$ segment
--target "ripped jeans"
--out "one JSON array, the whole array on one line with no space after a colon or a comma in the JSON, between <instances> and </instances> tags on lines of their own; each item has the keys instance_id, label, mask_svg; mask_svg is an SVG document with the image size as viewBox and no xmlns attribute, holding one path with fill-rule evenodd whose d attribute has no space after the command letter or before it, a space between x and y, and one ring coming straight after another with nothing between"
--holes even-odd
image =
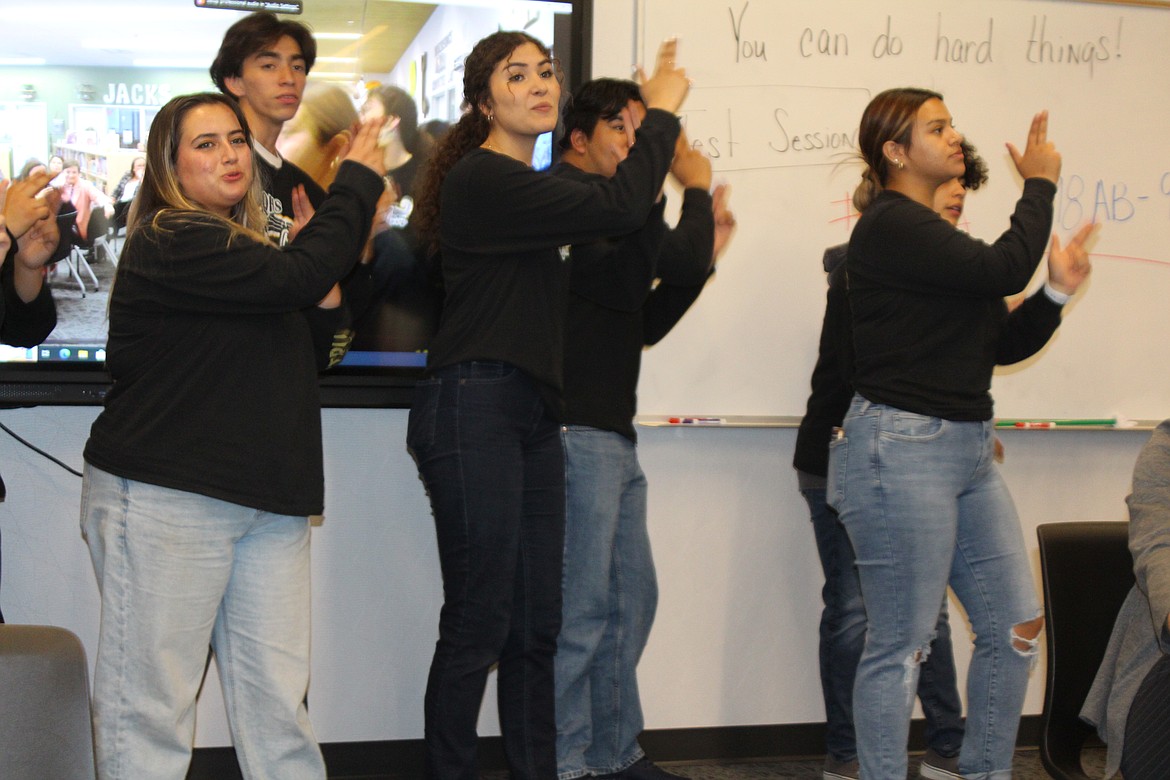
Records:
<instances>
[{"instance_id":1,"label":"ripped jeans","mask_svg":"<svg viewBox=\"0 0 1170 780\"><path fill-rule=\"evenodd\" d=\"M844 423L845 436L831 443L828 496L852 540L868 617L868 632L855 683L853 704L861 774L867 780L904 780L907 772L906 742L920 666L928 651L948 582L967 613L976 638L967 680L968 714L958 768L969 780L1004 780L1009 779L1018 726L1037 643L1016 640L1016 627L1041 615L1016 511L993 458L993 422L955 422L907 412L855 396Z\"/></svg>"}]
</instances>

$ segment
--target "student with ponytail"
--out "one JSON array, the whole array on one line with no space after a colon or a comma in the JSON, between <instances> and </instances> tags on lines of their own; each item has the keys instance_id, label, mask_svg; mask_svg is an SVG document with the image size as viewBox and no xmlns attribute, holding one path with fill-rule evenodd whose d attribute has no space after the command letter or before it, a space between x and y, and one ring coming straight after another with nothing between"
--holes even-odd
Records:
<instances>
[{"instance_id":1,"label":"student with ponytail","mask_svg":"<svg viewBox=\"0 0 1170 780\"><path fill-rule=\"evenodd\" d=\"M859 138L868 184L877 191L853 230L846 259L855 348L854 396L840 434L831 443L827 493L853 543L868 622L866 642L856 673L853 704L861 776L869 780L905 780L907 767L906 744L916 679L927 656L948 582L966 611L976 638L968 679L968 713L958 773L969 780L1009 779L1017 728L1043 622L1016 512L994 459L993 407L989 391L993 366L1021 361L1043 347L1059 324L1062 306L1088 275L1087 226L1065 247L1053 236L1046 285L1010 313L1003 299L1028 285L1047 245L1061 158L1047 136L1047 112L1034 116L1023 153L1007 145L1025 185L1008 230L991 245L957 230L934 211L931 204L939 185L964 173L963 142L939 93L918 89L892 89L875 96L863 114Z\"/></svg>"},{"instance_id":2,"label":"student with ponytail","mask_svg":"<svg viewBox=\"0 0 1170 780\"><path fill-rule=\"evenodd\" d=\"M556 778L553 660L560 621L565 500L564 462L560 433L562 359L571 245L629 232L645 224L672 160L680 123L674 115L690 86L683 72L674 68L674 43L663 47L654 76L642 85L648 111L633 149L614 177L586 183L533 170L530 164L537 137L557 127L561 93L559 65L544 44L522 32L497 32L478 42L464 62L464 115L439 144L416 194L416 218L423 242L438 248L446 296L440 327L431 344L426 378L419 383L409 419L408 444L431 500L445 590L438 639L427 685L425 715L428 775L443 780L476 779L476 725L489 669L498 662L498 701L504 748L513 779Z\"/></svg>"}]
</instances>

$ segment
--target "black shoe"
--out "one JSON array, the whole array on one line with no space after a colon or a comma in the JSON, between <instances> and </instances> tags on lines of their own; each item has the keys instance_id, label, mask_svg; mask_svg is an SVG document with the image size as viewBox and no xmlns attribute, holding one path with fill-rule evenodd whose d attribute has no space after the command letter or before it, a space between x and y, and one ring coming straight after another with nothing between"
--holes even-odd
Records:
<instances>
[{"instance_id":1,"label":"black shoe","mask_svg":"<svg viewBox=\"0 0 1170 780\"><path fill-rule=\"evenodd\" d=\"M620 772L608 774L597 775L598 780L688 780L685 776L669 772L655 764L646 757L642 757L632 765Z\"/></svg>"}]
</instances>

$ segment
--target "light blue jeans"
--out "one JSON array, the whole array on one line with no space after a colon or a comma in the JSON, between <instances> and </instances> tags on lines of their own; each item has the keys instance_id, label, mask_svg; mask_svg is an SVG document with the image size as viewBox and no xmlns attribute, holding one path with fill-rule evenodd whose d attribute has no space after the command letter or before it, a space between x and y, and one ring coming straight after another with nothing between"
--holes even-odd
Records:
<instances>
[{"instance_id":1,"label":"light blue jeans","mask_svg":"<svg viewBox=\"0 0 1170 780\"><path fill-rule=\"evenodd\" d=\"M252 780L324 780L326 771L304 704L309 678L310 624L310 530L308 518L272 514L204 496L117 477L86 464L80 518L101 592L102 610L94 683L94 724L99 780L183 780L188 770L194 737L196 698L206 668L209 644L215 651L230 728L243 777Z\"/></svg>"},{"instance_id":2,"label":"light blue jeans","mask_svg":"<svg viewBox=\"0 0 1170 780\"><path fill-rule=\"evenodd\" d=\"M968 714L959 767L969 780L1008 780L1016 737L1036 644L1016 637L1015 626L1034 620L1040 613L1016 511L993 459L993 422L954 422L907 412L855 396L844 423L844 437L831 443L828 495L853 543L868 620L866 644L857 671L853 701L861 775L868 780L904 780L907 771L906 742L920 665L928 653L948 581L969 617L976 639L968 676ZM1021 651L1014 643L1032 647Z\"/></svg>"},{"instance_id":3,"label":"light blue jeans","mask_svg":"<svg viewBox=\"0 0 1170 780\"><path fill-rule=\"evenodd\" d=\"M809 506L815 538L825 580L822 590L823 608L819 628L819 662L826 715L826 751L835 761L848 762L857 758L853 710L853 691L858 663L864 648L866 633L866 613L851 542L836 513L826 505L825 488L803 488L801 492ZM926 745L942 757L951 758L959 753L963 737L962 703L958 692L947 605L944 598L939 614L930 654L920 668L917 692L924 716Z\"/></svg>"},{"instance_id":4,"label":"light blue jeans","mask_svg":"<svg viewBox=\"0 0 1170 780\"><path fill-rule=\"evenodd\" d=\"M558 776L561 780L623 771L644 755L637 741L644 724L635 669L647 642L656 610L658 594L646 520L647 482L638 462L635 444L621 434L585 426L566 426L562 429L566 466L566 522L563 591L563 617L555 662Z\"/></svg>"}]
</instances>

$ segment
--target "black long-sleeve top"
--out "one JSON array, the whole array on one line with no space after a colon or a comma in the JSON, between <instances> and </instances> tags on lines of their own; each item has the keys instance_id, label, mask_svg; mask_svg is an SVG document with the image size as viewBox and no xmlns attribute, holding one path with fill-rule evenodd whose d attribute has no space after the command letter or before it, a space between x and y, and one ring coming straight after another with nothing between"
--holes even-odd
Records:
<instances>
[{"instance_id":1,"label":"black long-sleeve top","mask_svg":"<svg viewBox=\"0 0 1170 780\"><path fill-rule=\"evenodd\" d=\"M635 442L636 391L643 347L659 342L680 319L697 298L710 274L713 260L714 224L711 196L703 189L686 189L677 227L669 231L662 217L665 200L659 202L642 228L624 236L573 246L564 361L564 422L618 432ZM582 182L601 177L563 163L553 173ZM660 283L651 289L656 277Z\"/></svg>"},{"instance_id":2,"label":"black long-sleeve top","mask_svg":"<svg viewBox=\"0 0 1170 780\"><path fill-rule=\"evenodd\" d=\"M990 245L954 228L931 209L895 191L884 190L858 220L849 244L847 264L855 350L854 389L867 399L917 413L960 421L988 420L994 415L990 389L993 365L1017 362L1040 350L1059 323L1060 307L1041 294L1030 298L1009 316L1003 297L1022 291L1031 278L1048 242L1055 184L1035 177L1026 181L1008 230Z\"/></svg>"},{"instance_id":3,"label":"black long-sleeve top","mask_svg":"<svg viewBox=\"0 0 1170 780\"><path fill-rule=\"evenodd\" d=\"M848 245L844 244L825 249L823 263L828 276L825 311L819 341L818 356L811 378L811 391L797 435L794 456L794 467L801 472L823 478L828 474L828 445L833 427L840 426L850 404L853 393L850 377L852 373L853 353L851 318L848 302L845 261Z\"/></svg>"},{"instance_id":4,"label":"black long-sleeve top","mask_svg":"<svg viewBox=\"0 0 1170 780\"><path fill-rule=\"evenodd\" d=\"M446 293L440 326L430 345L429 371L469 360L500 360L516 366L537 382L551 414L560 419L565 317L569 276L568 245L634 231L646 222L672 159L680 122L670 113L651 108L638 131L637 142L612 178L582 182L537 171L514 159L480 148L470 151L448 172L441 189L440 245L443 279Z\"/></svg>"},{"instance_id":5,"label":"black long-sleeve top","mask_svg":"<svg viewBox=\"0 0 1170 780\"><path fill-rule=\"evenodd\" d=\"M55 304L47 283L43 283L37 297L26 303L17 294L14 284L14 267L19 246L16 238L9 230L10 246L0 271L0 342L19 347L31 347L42 343L56 326L57 320Z\"/></svg>"},{"instance_id":6,"label":"black long-sleeve top","mask_svg":"<svg viewBox=\"0 0 1170 780\"><path fill-rule=\"evenodd\" d=\"M369 230L382 184L380 177L357 163L346 162L316 215L284 250L240 235L229 241L229 227L207 215L190 212L163 217L162 231L146 225L128 238L111 296L107 367L115 380L85 448L85 459L98 468L127 478L196 493L279 514L306 515L322 512L324 490L315 329L331 333L334 323L305 314L353 264Z\"/></svg>"}]
</instances>

